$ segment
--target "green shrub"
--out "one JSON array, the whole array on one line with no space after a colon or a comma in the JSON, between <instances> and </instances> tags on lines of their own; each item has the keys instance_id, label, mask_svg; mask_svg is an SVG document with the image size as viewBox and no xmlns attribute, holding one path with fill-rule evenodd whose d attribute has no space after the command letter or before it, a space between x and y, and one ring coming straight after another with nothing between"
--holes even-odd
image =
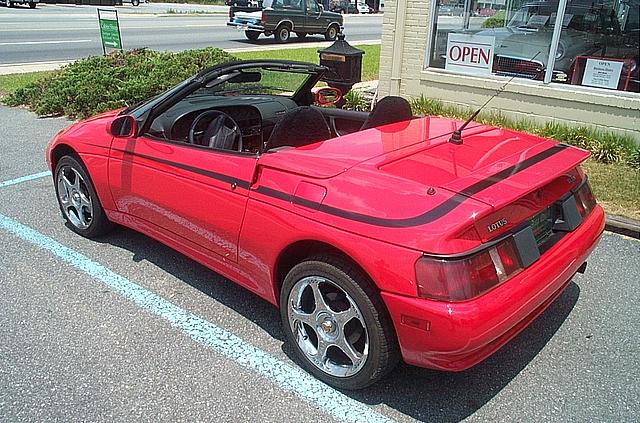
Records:
<instances>
[{"instance_id":1,"label":"green shrub","mask_svg":"<svg viewBox=\"0 0 640 423\"><path fill-rule=\"evenodd\" d=\"M592 159L601 163L625 163L636 169L640 169L640 150L631 137L598 130L587 127L575 127L557 123L548 123L544 125L525 120L513 120L500 113L489 112L480 114L475 121L494 126L507 128L537 135L588 150L592 153ZM468 108L461 108L445 104L440 101L421 96L410 101L414 115L432 115L465 120L475 111Z\"/></svg>"},{"instance_id":2,"label":"green shrub","mask_svg":"<svg viewBox=\"0 0 640 423\"><path fill-rule=\"evenodd\" d=\"M370 111L370 104L363 95L359 92L351 90L344 97L344 103L342 108L346 110L363 111Z\"/></svg>"},{"instance_id":3,"label":"green shrub","mask_svg":"<svg viewBox=\"0 0 640 423\"><path fill-rule=\"evenodd\" d=\"M498 12L495 15L488 18L481 24L481 28L499 28L504 26L505 14L505 12L506 11L502 10Z\"/></svg>"},{"instance_id":4,"label":"green shrub","mask_svg":"<svg viewBox=\"0 0 640 423\"><path fill-rule=\"evenodd\" d=\"M234 57L219 49L209 48L176 53L151 51L146 49L123 52L114 52L106 56L92 57L78 61L27 85L7 97L5 101L8 105L26 105L37 114L43 116L63 115L82 118L108 110L129 105L156 95L205 68L234 59Z\"/></svg>"},{"instance_id":5,"label":"green shrub","mask_svg":"<svg viewBox=\"0 0 640 423\"><path fill-rule=\"evenodd\" d=\"M640 148L635 148L632 152L627 159L627 164L633 168L640 170Z\"/></svg>"}]
</instances>

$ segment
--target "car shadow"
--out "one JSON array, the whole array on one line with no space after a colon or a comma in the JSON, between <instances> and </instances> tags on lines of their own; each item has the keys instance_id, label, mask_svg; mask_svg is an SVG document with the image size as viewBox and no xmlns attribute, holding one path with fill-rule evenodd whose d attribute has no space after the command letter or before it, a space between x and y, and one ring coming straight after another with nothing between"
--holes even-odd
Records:
<instances>
[{"instance_id":1,"label":"car shadow","mask_svg":"<svg viewBox=\"0 0 640 423\"><path fill-rule=\"evenodd\" d=\"M267 301L249 291L165 245L142 234L126 228L120 227L114 231L102 237L95 239L95 241L125 249L134 254L133 259L136 263L145 260L153 264L215 300L240 314L247 319L257 324L273 338L284 341L285 337L281 329L279 310Z\"/></svg>"},{"instance_id":2,"label":"car shadow","mask_svg":"<svg viewBox=\"0 0 640 423\"><path fill-rule=\"evenodd\" d=\"M470 416L494 397L533 360L562 325L576 304L580 294L580 287L572 281L560 296L536 319L522 332L489 358L467 371L456 373L438 371L418 368L402 364L386 378L379 383L362 391L345 393L356 400L369 404L384 404L400 412L422 421L457 422Z\"/></svg>"},{"instance_id":3,"label":"car shadow","mask_svg":"<svg viewBox=\"0 0 640 423\"><path fill-rule=\"evenodd\" d=\"M466 371L457 373L435 371L401 364L387 377L373 386L360 391L344 391L343 393L356 400L369 405L384 404L419 421L458 422L473 414L495 396L533 360L562 325L576 304L580 294L580 287L572 281L560 296L537 318L526 329L488 359ZM123 228L97 240L132 252L134 261L148 261L258 325L272 337L282 342L285 338L281 328L279 311L271 304L231 281L149 237L128 229ZM281 350L296 363L292 348L284 342Z\"/></svg>"},{"instance_id":4,"label":"car shadow","mask_svg":"<svg viewBox=\"0 0 640 423\"><path fill-rule=\"evenodd\" d=\"M316 35L308 35L304 38L300 38L296 37L295 33L292 33L289 41L285 43L281 43L277 42L273 36L265 37L267 36L261 35L257 40L239 39L230 40L241 44L245 44L247 47L266 46L271 46L278 45L276 46L299 45L303 47L305 44L310 43L326 42L324 36L320 34Z\"/></svg>"}]
</instances>

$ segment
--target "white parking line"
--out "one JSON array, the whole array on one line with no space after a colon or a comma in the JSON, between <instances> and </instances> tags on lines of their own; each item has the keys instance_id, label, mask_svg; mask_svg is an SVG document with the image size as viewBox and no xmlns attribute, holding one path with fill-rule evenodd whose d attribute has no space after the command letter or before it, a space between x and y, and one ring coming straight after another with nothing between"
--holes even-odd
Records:
<instances>
[{"instance_id":1,"label":"white parking line","mask_svg":"<svg viewBox=\"0 0 640 423\"><path fill-rule=\"evenodd\" d=\"M77 43L82 43L93 42L89 38L84 40L67 40L45 41L32 41L12 42L8 42L0 43L1 46L18 45L31 45L50 44L54 44Z\"/></svg>"},{"instance_id":2,"label":"white parking line","mask_svg":"<svg viewBox=\"0 0 640 423\"><path fill-rule=\"evenodd\" d=\"M51 175L51 171L46 171L38 173L24 176L6 181L0 182L0 188L21 183L40 178L46 177Z\"/></svg>"},{"instance_id":3,"label":"white parking line","mask_svg":"<svg viewBox=\"0 0 640 423\"><path fill-rule=\"evenodd\" d=\"M234 334L181 308L126 278L114 272L77 251L61 244L53 239L0 213L0 228L20 239L53 254L63 261L109 287L114 291L144 309L165 320L197 342L258 373L283 389L291 392L337 419L346 422L384 423L393 421L363 404L322 383L299 368L291 366L268 353L246 342ZM48 176L47 171L35 174L0 182L0 188Z\"/></svg>"}]
</instances>

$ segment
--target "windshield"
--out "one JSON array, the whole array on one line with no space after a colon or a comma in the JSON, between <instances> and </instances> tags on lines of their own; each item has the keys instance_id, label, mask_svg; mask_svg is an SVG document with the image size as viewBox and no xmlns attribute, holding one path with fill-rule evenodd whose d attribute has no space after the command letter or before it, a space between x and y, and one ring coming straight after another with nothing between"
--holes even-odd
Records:
<instances>
[{"instance_id":1,"label":"windshield","mask_svg":"<svg viewBox=\"0 0 640 423\"><path fill-rule=\"evenodd\" d=\"M290 97L305 83L310 76L308 71L298 71L257 67L255 68L247 68L223 75L209 82L206 86L199 89L190 95L191 97L205 95L224 96L247 95L280 95Z\"/></svg>"},{"instance_id":2,"label":"windshield","mask_svg":"<svg viewBox=\"0 0 640 423\"><path fill-rule=\"evenodd\" d=\"M566 10L561 27L586 32L601 32L602 28L608 26L615 26L612 21L614 14L611 5L602 3L597 5L595 1L592 5L579 3L573 4L568 4ZM511 28L528 29L552 28L555 26L558 4L556 3L543 3L539 4L525 5L517 10L510 20L507 26Z\"/></svg>"}]
</instances>

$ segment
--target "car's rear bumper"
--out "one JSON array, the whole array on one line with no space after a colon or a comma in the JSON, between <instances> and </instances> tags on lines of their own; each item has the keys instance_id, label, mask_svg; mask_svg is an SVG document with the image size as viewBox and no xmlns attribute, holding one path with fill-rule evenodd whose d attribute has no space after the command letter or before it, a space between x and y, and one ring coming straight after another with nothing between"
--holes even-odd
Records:
<instances>
[{"instance_id":1,"label":"car's rear bumper","mask_svg":"<svg viewBox=\"0 0 640 423\"><path fill-rule=\"evenodd\" d=\"M243 22L227 22L228 27L229 26L234 27L239 30L246 30L264 32L265 30L264 26L260 24L249 23Z\"/></svg>"},{"instance_id":2,"label":"car's rear bumper","mask_svg":"<svg viewBox=\"0 0 640 423\"><path fill-rule=\"evenodd\" d=\"M521 331L551 304L556 297L560 295L578 269L595 247L604 229L604 213L601 206L597 206L576 230L566 235L555 245L541 256L538 261L505 283L477 298L464 302L445 302L406 297L385 292L381 293L395 326L403 358L407 363L418 366L451 371L461 371L473 366L491 355Z\"/></svg>"}]
</instances>

